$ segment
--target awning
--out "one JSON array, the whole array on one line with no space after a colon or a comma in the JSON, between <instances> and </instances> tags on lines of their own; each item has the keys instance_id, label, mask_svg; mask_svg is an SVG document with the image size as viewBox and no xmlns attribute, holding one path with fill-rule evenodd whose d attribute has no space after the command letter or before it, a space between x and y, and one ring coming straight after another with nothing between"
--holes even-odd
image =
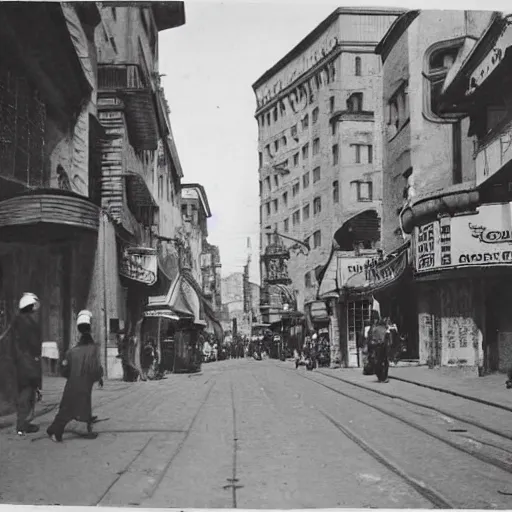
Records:
<instances>
[{"instance_id":1,"label":"awning","mask_svg":"<svg viewBox=\"0 0 512 512\"><path fill-rule=\"evenodd\" d=\"M347 295L369 295L381 291L398 282L405 274L408 267L408 253L409 243L406 243L395 251L389 255L389 257L379 262L371 262L365 266L364 270L352 276L346 281L345 288Z\"/></svg>"},{"instance_id":2,"label":"awning","mask_svg":"<svg viewBox=\"0 0 512 512\"><path fill-rule=\"evenodd\" d=\"M171 315L177 316L180 319L186 319L194 321L195 317L199 317L199 309L198 304L194 304L191 300L184 285L184 280L182 275L178 274L171 284L166 295L152 296L148 297L148 302L143 316L158 316L154 311L164 311Z\"/></svg>"}]
</instances>

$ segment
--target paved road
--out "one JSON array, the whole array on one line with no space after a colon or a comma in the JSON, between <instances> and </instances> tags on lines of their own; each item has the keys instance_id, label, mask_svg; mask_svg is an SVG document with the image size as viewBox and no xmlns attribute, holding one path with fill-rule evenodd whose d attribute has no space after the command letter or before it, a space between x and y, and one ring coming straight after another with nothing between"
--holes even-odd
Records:
<instances>
[{"instance_id":1,"label":"paved road","mask_svg":"<svg viewBox=\"0 0 512 512\"><path fill-rule=\"evenodd\" d=\"M101 436L91 442L76 435L84 427L71 425L62 445L54 444L42 434L20 440L10 429L0 431L0 503L216 508L294 508L367 507L390 508L512 508L512 435L504 411L485 410L485 406L438 394L403 383L376 384L373 377L360 378L343 371L307 372L289 362L236 360L204 365L202 375L173 375L163 381L120 385L93 392L95 412L104 420L95 427ZM54 413L40 417L43 433ZM348 374L356 383L345 381Z\"/></svg>"}]
</instances>

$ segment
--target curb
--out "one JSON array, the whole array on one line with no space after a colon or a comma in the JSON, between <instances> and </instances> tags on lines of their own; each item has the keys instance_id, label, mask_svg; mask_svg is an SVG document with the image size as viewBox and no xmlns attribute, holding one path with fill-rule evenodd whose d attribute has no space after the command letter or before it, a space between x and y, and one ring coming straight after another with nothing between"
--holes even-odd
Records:
<instances>
[{"instance_id":1,"label":"curb","mask_svg":"<svg viewBox=\"0 0 512 512\"><path fill-rule=\"evenodd\" d=\"M447 394L492 407L507 411L512 413L512 407L500 404L461 393L430 385L407 379L400 377L396 377L389 375L389 379L391 379L411 384Z\"/></svg>"}]
</instances>

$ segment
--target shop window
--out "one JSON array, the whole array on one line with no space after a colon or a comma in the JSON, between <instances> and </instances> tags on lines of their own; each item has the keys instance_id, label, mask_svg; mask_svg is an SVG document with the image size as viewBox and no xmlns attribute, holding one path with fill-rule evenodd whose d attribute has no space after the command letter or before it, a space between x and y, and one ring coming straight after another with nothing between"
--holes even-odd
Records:
<instances>
[{"instance_id":1,"label":"shop window","mask_svg":"<svg viewBox=\"0 0 512 512\"><path fill-rule=\"evenodd\" d=\"M303 175L303 188L305 189L309 187L309 183L310 179L309 176L309 172L308 172Z\"/></svg>"},{"instance_id":2,"label":"shop window","mask_svg":"<svg viewBox=\"0 0 512 512\"><path fill-rule=\"evenodd\" d=\"M318 182L321 178L321 171L320 167L318 167L313 170L313 183L314 183Z\"/></svg>"},{"instance_id":3,"label":"shop window","mask_svg":"<svg viewBox=\"0 0 512 512\"><path fill-rule=\"evenodd\" d=\"M348 112L361 112L363 109L363 94L361 93L354 93L348 98L347 103L347 108Z\"/></svg>"},{"instance_id":4,"label":"shop window","mask_svg":"<svg viewBox=\"0 0 512 512\"><path fill-rule=\"evenodd\" d=\"M316 138L313 142L313 155L317 155L319 153L320 149L320 142L319 138Z\"/></svg>"},{"instance_id":5,"label":"shop window","mask_svg":"<svg viewBox=\"0 0 512 512\"><path fill-rule=\"evenodd\" d=\"M302 149L302 159L304 160L308 159L309 155L309 145L308 143L304 145Z\"/></svg>"},{"instance_id":6,"label":"shop window","mask_svg":"<svg viewBox=\"0 0 512 512\"><path fill-rule=\"evenodd\" d=\"M338 144L336 144L332 146L332 155L333 165L337 165L338 164L339 156L339 151Z\"/></svg>"},{"instance_id":7,"label":"shop window","mask_svg":"<svg viewBox=\"0 0 512 512\"><path fill-rule=\"evenodd\" d=\"M313 211L314 215L321 213L321 208L322 210L321 203L321 197L316 197L313 202Z\"/></svg>"},{"instance_id":8,"label":"shop window","mask_svg":"<svg viewBox=\"0 0 512 512\"><path fill-rule=\"evenodd\" d=\"M334 203L338 203L339 201L339 183L337 180L333 182L333 201Z\"/></svg>"},{"instance_id":9,"label":"shop window","mask_svg":"<svg viewBox=\"0 0 512 512\"><path fill-rule=\"evenodd\" d=\"M283 224L283 228L285 233L288 232L289 232L289 220L288 218L284 220Z\"/></svg>"},{"instance_id":10,"label":"shop window","mask_svg":"<svg viewBox=\"0 0 512 512\"><path fill-rule=\"evenodd\" d=\"M292 222L294 226L300 224L300 210L297 210L293 213L292 218Z\"/></svg>"},{"instance_id":11,"label":"shop window","mask_svg":"<svg viewBox=\"0 0 512 512\"><path fill-rule=\"evenodd\" d=\"M321 232L320 230L313 232L313 246L314 248L318 248L321 247L322 243L322 239Z\"/></svg>"},{"instance_id":12,"label":"shop window","mask_svg":"<svg viewBox=\"0 0 512 512\"><path fill-rule=\"evenodd\" d=\"M361 76L361 57L355 57L355 76Z\"/></svg>"},{"instance_id":13,"label":"shop window","mask_svg":"<svg viewBox=\"0 0 512 512\"><path fill-rule=\"evenodd\" d=\"M295 197L299 194L300 189L300 185L299 183L295 183L292 188L292 196Z\"/></svg>"},{"instance_id":14,"label":"shop window","mask_svg":"<svg viewBox=\"0 0 512 512\"><path fill-rule=\"evenodd\" d=\"M293 155L293 163L294 167L298 166L299 162L299 154L298 152Z\"/></svg>"},{"instance_id":15,"label":"shop window","mask_svg":"<svg viewBox=\"0 0 512 512\"><path fill-rule=\"evenodd\" d=\"M424 113L429 117L437 118L448 117L441 114L439 110L439 101L446 76L456 60L459 50L462 45L463 40L459 38L454 40L439 42L433 45L425 52L424 67L424 81L425 85L424 92Z\"/></svg>"},{"instance_id":16,"label":"shop window","mask_svg":"<svg viewBox=\"0 0 512 512\"><path fill-rule=\"evenodd\" d=\"M351 301L347 303L347 322L348 346L349 350L355 349L358 337L363 330L366 323L369 323L371 318L371 313L372 303L367 300L362 301Z\"/></svg>"},{"instance_id":17,"label":"shop window","mask_svg":"<svg viewBox=\"0 0 512 512\"><path fill-rule=\"evenodd\" d=\"M282 195L282 201L284 206L286 207L288 204L288 192L284 192Z\"/></svg>"},{"instance_id":18,"label":"shop window","mask_svg":"<svg viewBox=\"0 0 512 512\"><path fill-rule=\"evenodd\" d=\"M319 112L319 110L317 106L313 111L312 114L312 120L313 124L316 124L318 120Z\"/></svg>"},{"instance_id":19,"label":"shop window","mask_svg":"<svg viewBox=\"0 0 512 512\"><path fill-rule=\"evenodd\" d=\"M305 221L309 219L310 215L310 205L308 204L303 207L303 221Z\"/></svg>"},{"instance_id":20,"label":"shop window","mask_svg":"<svg viewBox=\"0 0 512 512\"><path fill-rule=\"evenodd\" d=\"M329 100L329 109L331 113L333 113L335 108L335 97L333 96L331 96Z\"/></svg>"}]
</instances>

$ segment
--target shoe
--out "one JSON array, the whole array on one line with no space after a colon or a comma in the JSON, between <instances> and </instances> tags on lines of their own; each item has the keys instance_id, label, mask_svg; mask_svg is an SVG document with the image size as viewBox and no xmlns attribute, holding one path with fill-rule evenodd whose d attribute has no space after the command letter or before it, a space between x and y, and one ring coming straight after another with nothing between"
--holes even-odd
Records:
<instances>
[{"instance_id":1,"label":"shoe","mask_svg":"<svg viewBox=\"0 0 512 512\"><path fill-rule=\"evenodd\" d=\"M96 439L98 437L98 433L92 432L88 432L88 433L81 436L79 437L82 437L86 439Z\"/></svg>"},{"instance_id":2,"label":"shoe","mask_svg":"<svg viewBox=\"0 0 512 512\"><path fill-rule=\"evenodd\" d=\"M39 432L39 426L34 424L28 424L26 428L25 429L25 433L30 434Z\"/></svg>"},{"instance_id":3,"label":"shoe","mask_svg":"<svg viewBox=\"0 0 512 512\"><path fill-rule=\"evenodd\" d=\"M53 442L62 442L62 435L57 436L57 435L50 430L50 426L46 431L48 435Z\"/></svg>"}]
</instances>

